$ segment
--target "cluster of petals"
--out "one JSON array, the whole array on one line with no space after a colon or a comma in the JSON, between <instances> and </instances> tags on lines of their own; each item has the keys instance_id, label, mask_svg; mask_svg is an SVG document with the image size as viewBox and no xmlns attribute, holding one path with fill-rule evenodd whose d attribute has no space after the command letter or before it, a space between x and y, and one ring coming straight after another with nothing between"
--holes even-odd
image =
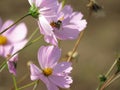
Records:
<instances>
[{"instance_id":1,"label":"cluster of petals","mask_svg":"<svg viewBox=\"0 0 120 90\"><path fill-rule=\"evenodd\" d=\"M76 39L81 31L85 29L87 23L85 19L81 19L83 18L83 14L79 12L74 12L71 6L70 5L66 5L63 7L61 6L63 5L56 0L28 0L32 8L34 5L38 10L39 14L38 19L38 23L40 30L40 31L44 36L44 38L46 42L57 46L58 44L58 40L56 39L65 40L69 40Z\"/></svg>"},{"instance_id":2,"label":"cluster of petals","mask_svg":"<svg viewBox=\"0 0 120 90\"><path fill-rule=\"evenodd\" d=\"M59 90L59 88L57 87L64 88L69 88L71 83L72 83L72 80L70 76L69 77L69 73L70 73L72 69L71 64L70 62L62 62L58 63L58 59L59 60L61 55L61 51L58 47L54 46L43 46L39 49L38 54L38 61L40 66L40 70L35 64L31 63L30 66L31 76L31 80L39 80L39 79L43 81L47 87L48 90Z\"/></svg>"},{"instance_id":3,"label":"cluster of petals","mask_svg":"<svg viewBox=\"0 0 120 90\"><path fill-rule=\"evenodd\" d=\"M44 34L44 38L46 42L57 46L58 42L58 40L56 39L63 40L71 40L76 39L81 31L85 29L87 23L85 19L81 19L83 18L83 14L79 12L74 12L71 6L69 5L65 5L63 8L61 3L60 5L59 3L57 10L56 16L55 17L51 17L47 19L47 21L42 22L44 25L40 27L40 28L41 34L42 32L46 32L50 33L47 31L51 30L51 34L49 35L45 33L42 33ZM40 26L40 24L38 25ZM52 27L52 31L51 29Z\"/></svg>"},{"instance_id":4,"label":"cluster of petals","mask_svg":"<svg viewBox=\"0 0 120 90\"><path fill-rule=\"evenodd\" d=\"M27 34L27 29L25 24L23 23L18 24L20 25L14 26L2 34L0 34L0 56L1 56L7 59L10 57L16 52L24 47L27 42L26 36ZM15 70L16 66L16 63L18 59L18 55L17 54L15 55L7 61L8 64L8 68L11 74L12 72L15 76L16 74L16 68ZM1 18L0 20L0 32L1 32L9 26L13 24L14 22L11 20L7 20L3 25Z\"/></svg>"}]
</instances>

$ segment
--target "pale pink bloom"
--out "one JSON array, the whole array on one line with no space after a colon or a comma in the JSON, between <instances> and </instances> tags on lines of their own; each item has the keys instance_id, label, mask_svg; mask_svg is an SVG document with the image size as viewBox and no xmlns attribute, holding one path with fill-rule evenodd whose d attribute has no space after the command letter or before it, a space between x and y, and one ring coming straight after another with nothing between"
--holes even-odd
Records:
<instances>
[{"instance_id":1,"label":"pale pink bloom","mask_svg":"<svg viewBox=\"0 0 120 90\"><path fill-rule=\"evenodd\" d=\"M58 59L59 60L61 55L61 51L58 47L52 46L43 46L39 49L38 54L38 61L41 68L39 69L36 65L31 63L30 66L31 76L30 74L31 80L37 80L41 79L47 87L48 90L59 90L59 88L57 87L64 88L69 88L71 83L72 83L72 78L69 76L68 76L72 69L71 64L70 62L62 62L58 63Z\"/></svg>"},{"instance_id":2,"label":"pale pink bloom","mask_svg":"<svg viewBox=\"0 0 120 90\"><path fill-rule=\"evenodd\" d=\"M36 8L36 12L40 13L39 14L38 17L39 21L38 19L38 24L40 28L40 30L42 34L51 35L52 33L52 29L48 22L47 23L47 18L54 17L56 16L56 10L58 9L56 9L58 5L58 1L56 0L28 0L31 6L32 7Z\"/></svg>"},{"instance_id":3,"label":"pale pink bloom","mask_svg":"<svg viewBox=\"0 0 120 90\"><path fill-rule=\"evenodd\" d=\"M26 36L27 34L27 28L25 24L24 23L20 23L19 25L11 27L11 28L2 34L0 36L0 56L4 57L5 58L9 58L9 56L13 55L13 54L24 47L27 42ZM13 24L13 21L9 20L4 23L5 24L2 24L2 20L0 18L0 31L1 33L4 29ZM8 62L8 63L13 62L13 63L17 61L17 55L15 55L15 56L11 58ZM9 69L11 73L15 74L16 73L15 70L11 71L13 70L9 68ZM9 66L11 67L13 66L8 65L8 68Z\"/></svg>"},{"instance_id":4,"label":"pale pink bloom","mask_svg":"<svg viewBox=\"0 0 120 90\"><path fill-rule=\"evenodd\" d=\"M63 9L61 4L60 4L58 9L56 17L52 18L50 18L49 17L48 22L51 26L52 29L53 27L53 32L51 36L45 35L45 41L52 44L57 45L58 41L57 43L57 39L64 40L71 40L76 39L81 31L85 29L87 23L85 19L81 19L83 18L83 14L79 12L73 12L73 8L72 10L71 6L67 5L66 6L65 5Z\"/></svg>"}]
</instances>

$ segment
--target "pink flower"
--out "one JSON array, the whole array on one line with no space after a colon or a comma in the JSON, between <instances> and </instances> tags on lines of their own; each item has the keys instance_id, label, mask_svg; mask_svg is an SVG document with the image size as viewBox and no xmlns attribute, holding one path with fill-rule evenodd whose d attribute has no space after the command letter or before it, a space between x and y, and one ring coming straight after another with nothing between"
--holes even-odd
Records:
<instances>
[{"instance_id":1,"label":"pink flower","mask_svg":"<svg viewBox=\"0 0 120 90\"><path fill-rule=\"evenodd\" d=\"M45 36L45 41L52 44L57 45L58 41L57 43L57 39L64 40L71 40L76 39L81 31L85 29L87 23L86 20L82 19L83 16L84 15L79 12L73 12L73 8L72 10L71 6L67 5L63 8L62 9L62 5L60 4L58 9L56 17L52 18L50 18L49 17L48 22L51 26L51 28L53 28L52 32L53 31L52 35L48 35L44 34Z\"/></svg>"},{"instance_id":2,"label":"pink flower","mask_svg":"<svg viewBox=\"0 0 120 90\"><path fill-rule=\"evenodd\" d=\"M5 57L3 58L8 58L16 52L24 47L27 42L26 36L27 34L27 29L25 24L23 23L20 24L16 26L14 26L7 31L0 35L0 56ZM2 21L0 18L0 31L1 33L4 29L13 24L13 21L10 20L6 21L2 26ZM15 55L15 56L11 58L8 62L8 63L13 62L11 65L17 61L18 59L17 60L17 55ZM9 71L14 74L15 74L15 70L9 68ZM8 68L9 66L11 67L13 66L8 65Z\"/></svg>"},{"instance_id":3,"label":"pink flower","mask_svg":"<svg viewBox=\"0 0 120 90\"><path fill-rule=\"evenodd\" d=\"M57 5L58 1L56 0L28 0L31 6L30 11L29 11L32 16L39 19L38 24L40 28L42 34L51 35L52 33L52 29L48 22L47 23L47 18L54 17L56 16Z\"/></svg>"},{"instance_id":4,"label":"pink flower","mask_svg":"<svg viewBox=\"0 0 120 90\"><path fill-rule=\"evenodd\" d=\"M59 90L58 87L63 88L69 88L71 83L72 83L72 80L70 76L67 75L71 72L72 69L71 64L70 62L62 62L58 63L59 58L60 60L61 51L58 47L52 46L43 46L39 49L38 54L38 61L40 65L41 69L40 69L35 65L31 63L30 65L31 77L30 75L32 81L33 80L37 80L41 79L46 85L48 90Z\"/></svg>"}]
</instances>

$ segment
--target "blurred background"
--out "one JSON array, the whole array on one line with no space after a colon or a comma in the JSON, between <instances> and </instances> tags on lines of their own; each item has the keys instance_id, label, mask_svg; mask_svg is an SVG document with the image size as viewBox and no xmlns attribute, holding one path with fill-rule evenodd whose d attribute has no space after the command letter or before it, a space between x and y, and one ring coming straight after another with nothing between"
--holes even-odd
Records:
<instances>
[{"instance_id":1,"label":"blurred background","mask_svg":"<svg viewBox=\"0 0 120 90\"><path fill-rule=\"evenodd\" d=\"M100 14L99 13L93 14L90 16L88 24L84 34L79 45L78 50L79 54L77 58L73 61L73 68L74 68L71 75L72 75L74 81L69 90L95 90L97 87L99 82L98 77L101 74L105 74L108 70L120 52L120 4L120 0L97 0L98 3L103 7L103 11L104 15L100 16ZM16 77L18 82L20 81L19 87L31 82L29 78L29 69L27 65L27 62L31 60L33 62L38 65L37 58L37 52L39 47L44 44L45 46L45 43L42 39L41 42L38 42L33 45L30 46L22 51L19 56L20 60L18 62L17 71L17 75ZM15 20L26 14L29 9L30 6L27 0L0 0L0 16L4 22L5 21L9 19L16 21ZM89 16L89 11L87 7L85 6L88 4L88 0L67 0L67 4L71 5L75 11L79 11L83 13L84 15L84 19L87 19ZM13 86L13 82L11 76L7 70L4 70L4 71L0 73L0 90L10 90ZM28 17L21 21L25 22L28 28L28 38L36 28L37 27L37 23L35 19L31 17ZM62 41L61 47L63 48L62 52L62 56L65 56L68 51L72 50L73 47L75 43L75 39L74 41ZM118 79L118 80L109 86L106 90L120 90L120 79ZM40 81L40 83L37 89L38 90L47 90L44 84ZM32 86L31 87L23 89L24 90L32 90ZM34 38L38 37L39 33L34 37ZM1 58L0 63L3 61ZM20 80L25 80L21 82Z\"/></svg>"}]
</instances>

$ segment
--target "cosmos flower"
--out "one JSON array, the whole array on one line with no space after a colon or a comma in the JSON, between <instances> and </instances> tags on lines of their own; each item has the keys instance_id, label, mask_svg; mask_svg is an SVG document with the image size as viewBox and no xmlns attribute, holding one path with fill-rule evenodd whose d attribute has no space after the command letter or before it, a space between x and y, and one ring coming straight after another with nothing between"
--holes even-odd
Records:
<instances>
[{"instance_id":1,"label":"cosmos flower","mask_svg":"<svg viewBox=\"0 0 120 90\"><path fill-rule=\"evenodd\" d=\"M32 16L39 19L38 22L38 24L40 28L42 34L51 35L52 33L52 29L48 22L47 23L47 18L54 17L56 16L57 6L58 1L56 0L28 0L31 6L29 12Z\"/></svg>"},{"instance_id":2,"label":"cosmos flower","mask_svg":"<svg viewBox=\"0 0 120 90\"><path fill-rule=\"evenodd\" d=\"M45 37L44 37L46 42L49 43L56 45L57 45L58 42L57 39L62 40L71 40L76 39L81 31L85 29L87 23L85 19L81 19L83 18L83 14L79 12L73 12L73 8L72 10L71 6L67 5L63 7L65 8L62 8L62 6L60 3L58 10L57 9L57 13L56 17L52 18L50 18L49 17L48 22L51 26L53 32L51 36L49 35L45 35Z\"/></svg>"},{"instance_id":3,"label":"cosmos flower","mask_svg":"<svg viewBox=\"0 0 120 90\"><path fill-rule=\"evenodd\" d=\"M25 24L23 23L20 24L16 26L14 26L7 31L2 34L0 34L0 56L5 57L3 58L8 58L13 54L24 47L27 42L26 36L27 34L27 29ZM2 21L0 18L0 31L1 33L4 29L13 24L13 21L9 20L7 21L3 24L2 25ZM11 66L14 62L14 65L17 60L17 55L15 55L15 56L11 58L8 62L8 63L13 62L13 63L9 64L9 66L7 67L13 67ZM16 73L15 70L11 69L10 71L10 68L9 68L10 72L14 74Z\"/></svg>"},{"instance_id":4,"label":"cosmos flower","mask_svg":"<svg viewBox=\"0 0 120 90\"><path fill-rule=\"evenodd\" d=\"M59 58L60 60L61 51L58 47L52 46L43 46L39 49L38 54L38 61L41 68L40 70L36 65L31 63L30 66L31 76L30 74L31 80L37 80L41 79L47 87L48 90L59 90L59 88L57 87L64 88L69 88L71 83L72 83L72 80L70 76L67 75L71 72L72 69L71 64L70 62L62 62L58 63Z\"/></svg>"}]
</instances>

